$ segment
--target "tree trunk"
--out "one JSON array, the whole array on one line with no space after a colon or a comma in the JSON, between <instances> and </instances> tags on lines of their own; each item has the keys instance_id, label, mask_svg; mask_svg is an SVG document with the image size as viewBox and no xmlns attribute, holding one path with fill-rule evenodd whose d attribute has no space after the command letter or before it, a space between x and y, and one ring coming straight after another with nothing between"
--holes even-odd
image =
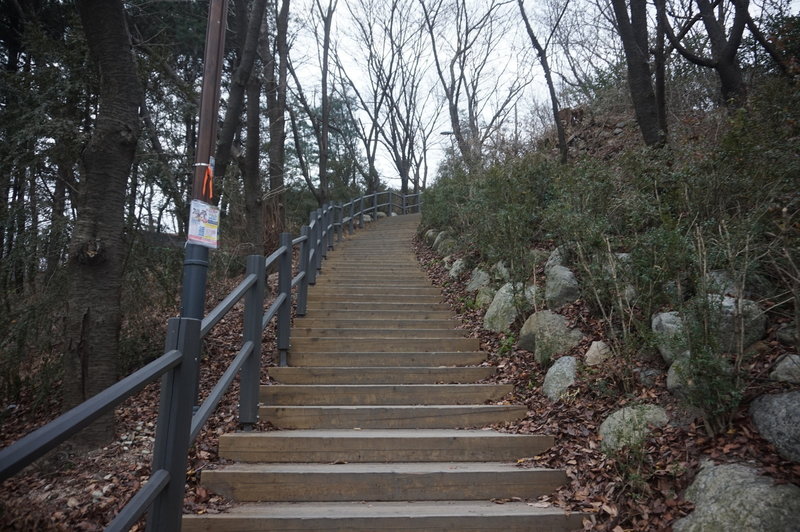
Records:
<instances>
[{"instance_id":1,"label":"tree trunk","mask_svg":"<svg viewBox=\"0 0 800 532\"><path fill-rule=\"evenodd\" d=\"M259 100L261 88L260 80L258 76L253 75L248 82L247 88L245 161L243 170L246 234L247 241L252 247L248 253L257 254L264 254L263 204L262 197L263 192L259 165L260 151L260 104Z\"/></svg>"},{"instance_id":2,"label":"tree trunk","mask_svg":"<svg viewBox=\"0 0 800 532\"><path fill-rule=\"evenodd\" d=\"M266 219L267 219L265 240L268 250L278 247L278 235L285 230L284 179L286 128L285 124L288 65L288 24L290 0L283 0L276 19L275 53L271 54L271 47L267 45L269 58L263 58L268 61L266 72L267 111L269 122L270 139L268 152L269 158L269 195L266 206Z\"/></svg>"},{"instance_id":3,"label":"tree trunk","mask_svg":"<svg viewBox=\"0 0 800 532\"><path fill-rule=\"evenodd\" d=\"M657 106L650 71L647 32L647 10L646 0L630 0L631 12L629 17L625 0L612 0L619 35L622 41L625 54L630 91L634 107L636 118L646 145L652 147L660 147L664 145L666 138L665 132L659 127Z\"/></svg>"},{"instance_id":4,"label":"tree trunk","mask_svg":"<svg viewBox=\"0 0 800 532\"><path fill-rule=\"evenodd\" d=\"M64 377L63 406L66 410L94 395L115 382L121 317L120 296L124 257L123 232L126 184L134 156L140 129L138 110L141 99L141 90L124 11L121 0L79 0L78 7L91 57L100 72L100 94L95 126L90 139L81 156L82 168L78 212L69 247L68 274L68 301L64 347ZM76 440L80 447L95 447L110 441L114 432L113 414L108 414L83 431Z\"/></svg>"}]
</instances>

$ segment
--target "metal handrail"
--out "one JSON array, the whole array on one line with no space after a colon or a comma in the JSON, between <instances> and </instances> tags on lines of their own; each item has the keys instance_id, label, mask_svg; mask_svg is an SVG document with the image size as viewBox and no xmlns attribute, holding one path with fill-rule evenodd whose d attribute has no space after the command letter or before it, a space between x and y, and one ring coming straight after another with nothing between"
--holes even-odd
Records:
<instances>
[{"instance_id":1,"label":"metal handrail","mask_svg":"<svg viewBox=\"0 0 800 532\"><path fill-rule=\"evenodd\" d=\"M404 195L391 191L383 191L352 199L346 203L326 204L310 214L309 223L301 228L301 235L293 239L289 233L281 233L279 247L267 257L256 255L247 257L246 277L201 320L181 317L169 319L165 351L163 355L51 422L0 451L0 481L9 478L158 378L162 377L160 406L154 447L151 477L118 514L105 530L126 531L148 512L148 530L179 530L186 470L188 446L195 440L238 374L240 378L239 424L248 431L258 419L261 343L264 328L275 318L280 365L286 365L290 331L292 291L296 289L296 315L302 316L306 314L308 286L313 285L329 250L356 228L365 228L365 216L387 206L386 215L394 215L396 197L401 199L400 213L405 214L422 205L420 193ZM195 409L199 357L202 339L243 297L245 301L244 326L242 345L233 360L200 406ZM267 311L263 309L267 269L278 262L278 293ZM292 277L292 258L294 247L300 245L298 273ZM388 193L387 202L379 203L379 196ZM407 200L416 197L416 202L409 207Z\"/></svg>"}]
</instances>

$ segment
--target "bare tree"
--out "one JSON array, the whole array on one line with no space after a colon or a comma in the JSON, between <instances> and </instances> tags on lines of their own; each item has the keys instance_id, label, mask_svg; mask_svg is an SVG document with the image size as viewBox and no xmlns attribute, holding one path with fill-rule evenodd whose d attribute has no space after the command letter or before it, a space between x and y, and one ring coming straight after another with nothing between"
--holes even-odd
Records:
<instances>
[{"instance_id":1,"label":"bare tree","mask_svg":"<svg viewBox=\"0 0 800 532\"><path fill-rule=\"evenodd\" d=\"M554 122L556 126L561 162L566 164L568 156L568 150L564 125L559 115L559 103L552 77L551 71L547 57L547 47L550 40L549 36L544 46L543 46L535 35L525 10L524 4L524 0L518 0L519 9L529 37L538 55L544 73L550 96ZM560 22L561 16L559 16L551 33L554 32ZM567 9L569 2L566 2L562 10L562 15Z\"/></svg>"},{"instance_id":2,"label":"bare tree","mask_svg":"<svg viewBox=\"0 0 800 532\"><path fill-rule=\"evenodd\" d=\"M492 59L500 55L497 51L499 44L510 32L507 14L504 10L513 0L491 0L478 11L466 0L418 0L423 12L425 27L429 37L435 70L447 103L452 134L466 165L472 169L480 164L482 148L488 137L500 129L525 86L529 85L529 79L517 76L509 82L508 73L501 75L502 70L508 71L512 55L507 52L501 55L509 58L509 62L493 71Z\"/></svg>"}]
</instances>

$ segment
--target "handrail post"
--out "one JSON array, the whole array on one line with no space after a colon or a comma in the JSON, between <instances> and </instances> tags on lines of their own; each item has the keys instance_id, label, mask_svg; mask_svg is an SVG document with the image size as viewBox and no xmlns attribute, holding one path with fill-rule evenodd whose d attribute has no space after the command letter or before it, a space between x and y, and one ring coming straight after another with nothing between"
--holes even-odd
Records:
<instances>
[{"instance_id":1,"label":"handrail post","mask_svg":"<svg viewBox=\"0 0 800 532\"><path fill-rule=\"evenodd\" d=\"M407 210L407 197L404 193L402 196L402 214L405 215L408 213Z\"/></svg>"},{"instance_id":2,"label":"handrail post","mask_svg":"<svg viewBox=\"0 0 800 532\"><path fill-rule=\"evenodd\" d=\"M373 197L373 211L372 220L375 221L377 220L378 207L379 201L379 197L380 193L376 191Z\"/></svg>"},{"instance_id":3,"label":"handrail post","mask_svg":"<svg viewBox=\"0 0 800 532\"><path fill-rule=\"evenodd\" d=\"M344 208L342 202L338 202L336 208L335 213L336 213L334 222L336 225L337 230L336 235L336 243L343 241L343 233L344 229L343 224L343 212Z\"/></svg>"},{"instance_id":4,"label":"handrail post","mask_svg":"<svg viewBox=\"0 0 800 532\"><path fill-rule=\"evenodd\" d=\"M316 223L316 210L310 213L309 232L309 238L307 250L309 265L307 269L308 284L313 285L316 283L316 265L317 235L319 228L319 224ZM313 262L311 259L311 254L313 250L314 255Z\"/></svg>"},{"instance_id":5,"label":"handrail post","mask_svg":"<svg viewBox=\"0 0 800 532\"><path fill-rule=\"evenodd\" d=\"M326 203L320 211L320 219L321 229L320 246L321 252L320 263L321 265L321 259L327 257L328 245L327 245L329 233L328 212L329 214L330 204Z\"/></svg>"},{"instance_id":6,"label":"handrail post","mask_svg":"<svg viewBox=\"0 0 800 532\"><path fill-rule=\"evenodd\" d=\"M336 230L335 223L335 217L336 203L333 202L329 204L326 227L328 227L327 244L327 250L334 250L334 234Z\"/></svg>"},{"instance_id":7,"label":"handrail post","mask_svg":"<svg viewBox=\"0 0 800 532\"><path fill-rule=\"evenodd\" d=\"M392 189L388 190L388 194L387 217L391 217L393 210L394 206L393 203L393 199L394 201Z\"/></svg>"},{"instance_id":8,"label":"handrail post","mask_svg":"<svg viewBox=\"0 0 800 532\"><path fill-rule=\"evenodd\" d=\"M280 234L280 246L285 248L284 252L281 256L279 262L279 268L278 295L287 295L279 308L277 316L278 320L277 325L277 345L279 352L279 363L281 367L287 366L287 355L290 343L291 310L292 256L292 239L290 233L285 232Z\"/></svg>"},{"instance_id":9,"label":"handrail post","mask_svg":"<svg viewBox=\"0 0 800 532\"><path fill-rule=\"evenodd\" d=\"M307 298L310 274L309 267L309 258L310 244L309 227L303 224L300 235L307 238L300 244L299 261L299 272L304 274L297 291L296 314L299 316L305 316L307 308Z\"/></svg>"},{"instance_id":10,"label":"handrail post","mask_svg":"<svg viewBox=\"0 0 800 532\"><path fill-rule=\"evenodd\" d=\"M360 198L360 203L359 222L359 226L361 229L365 229L364 218L365 199L363 195Z\"/></svg>"},{"instance_id":11,"label":"handrail post","mask_svg":"<svg viewBox=\"0 0 800 532\"><path fill-rule=\"evenodd\" d=\"M355 199L351 199L350 203L349 224L349 233L351 236L354 232L354 227L355 205Z\"/></svg>"},{"instance_id":12,"label":"handrail post","mask_svg":"<svg viewBox=\"0 0 800 532\"><path fill-rule=\"evenodd\" d=\"M167 531L180 530L192 416L197 360L196 353L199 353L201 340L200 333L201 319L180 317L169 319L166 346L167 351L176 349L182 352L182 363L163 376L161 382L160 402L153 456L152 471L163 469L169 473L169 481L166 487L154 501L148 517L148 531Z\"/></svg>"},{"instance_id":13,"label":"handrail post","mask_svg":"<svg viewBox=\"0 0 800 532\"><path fill-rule=\"evenodd\" d=\"M265 291L265 257L260 255L252 255L247 257L246 268L246 275L256 274L256 281L246 294L245 299L243 342L253 342L253 348L247 360L242 366L240 378L239 423L241 428L246 431L251 431L258 418L258 404L260 377L261 343L264 295Z\"/></svg>"},{"instance_id":14,"label":"handrail post","mask_svg":"<svg viewBox=\"0 0 800 532\"><path fill-rule=\"evenodd\" d=\"M325 246L324 245L325 234L323 225L323 209L317 209L317 231L314 245L315 245L315 279L317 274L322 268L322 260L325 253L323 250Z\"/></svg>"}]
</instances>

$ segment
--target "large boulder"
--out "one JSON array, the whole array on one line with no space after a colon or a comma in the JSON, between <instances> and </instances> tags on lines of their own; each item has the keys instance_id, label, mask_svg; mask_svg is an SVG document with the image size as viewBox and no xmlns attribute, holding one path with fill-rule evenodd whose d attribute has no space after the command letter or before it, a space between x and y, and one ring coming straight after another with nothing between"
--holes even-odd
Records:
<instances>
[{"instance_id":1,"label":"large boulder","mask_svg":"<svg viewBox=\"0 0 800 532\"><path fill-rule=\"evenodd\" d=\"M457 242L446 232L444 231L439 233L434 242L433 248L439 255L444 256L449 255L457 249Z\"/></svg>"},{"instance_id":2,"label":"large boulder","mask_svg":"<svg viewBox=\"0 0 800 532\"><path fill-rule=\"evenodd\" d=\"M489 285L491 280L491 279L488 273L481 269L476 267L472 272L471 277L468 283L465 288L467 292L477 292L481 288Z\"/></svg>"},{"instance_id":3,"label":"large boulder","mask_svg":"<svg viewBox=\"0 0 800 532\"><path fill-rule=\"evenodd\" d=\"M687 397L693 392L697 392L698 387L693 362L691 358L693 355L687 351L676 359L669 368L666 381L667 388L670 392L679 397ZM715 370L718 375L731 375L733 372L733 368L727 360L721 357L714 357L713 359L704 361L701 365L705 374L705 378L710 378Z\"/></svg>"},{"instance_id":4,"label":"large boulder","mask_svg":"<svg viewBox=\"0 0 800 532\"><path fill-rule=\"evenodd\" d=\"M796 345L797 339L797 329L793 326L789 324L785 324L779 328L776 333L776 336L779 341L785 345L792 346Z\"/></svg>"},{"instance_id":5,"label":"large boulder","mask_svg":"<svg viewBox=\"0 0 800 532\"><path fill-rule=\"evenodd\" d=\"M742 321L743 347L747 347L764 337L766 326L766 316L754 301L713 294L707 296L707 308L713 325L716 331L716 338L720 349L724 352L732 352L736 351L738 330L737 323L740 316Z\"/></svg>"},{"instance_id":6,"label":"large boulder","mask_svg":"<svg viewBox=\"0 0 800 532\"><path fill-rule=\"evenodd\" d=\"M750 412L753 421L759 433L776 447L780 455L789 460L800 463L800 390L778 394L761 396L751 403Z\"/></svg>"},{"instance_id":7,"label":"large boulder","mask_svg":"<svg viewBox=\"0 0 800 532\"><path fill-rule=\"evenodd\" d=\"M518 284L506 283L496 293L484 316L484 328L496 332L507 332L519 314L519 309L526 300L528 304L532 304L536 298L536 286L531 286L523 289L522 285ZM515 298L524 298L525 301L519 301Z\"/></svg>"},{"instance_id":8,"label":"large boulder","mask_svg":"<svg viewBox=\"0 0 800 532\"><path fill-rule=\"evenodd\" d=\"M651 325L653 331L656 335L657 348L665 362L669 365L687 350L687 342L684 330L684 325L683 320L678 312L673 311L655 314L652 318Z\"/></svg>"},{"instance_id":9,"label":"large boulder","mask_svg":"<svg viewBox=\"0 0 800 532\"><path fill-rule=\"evenodd\" d=\"M780 358L770 375L770 379L777 381L800 384L800 355L792 354L787 354Z\"/></svg>"},{"instance_id":10,"label":"large boulder","mask_svg":"<svg viewBox=\"0 0 800 532\"><path fill-rule=\"evenodd\" d=\"M665 410L660 406L649 404L641 404L622 408L609 415L600 426L599 433L602 441L601 446L604 451L608 452L617 450L625 446L635 446L643 442L650 432L650 426L660 427L666 425L669 419Z\"/></svg>"},{"instance_id":11,"label":"large boulder","mask_svg":"<svg viewBox=\"0 0 800 532\"><path fill-rule=\"evenodd\" d=\"M456 279L460 277L465 272L466 268L466 263L465 259L458 259L454 261L450 269L449 274L450 277Z\"/></svg>"},{"instance_id":12,"label":"large boulder","mask_svg":"<svg viewBox=\"0 0 800 532\"><path fill-rule=\"evenodd\" d=\"M776 532L800 531L800 487L792 484L775 485L771 478L760 475L752 468L739 464L714 465L707 461L685 493L685 498L695 504L695 509L691 514L673 523L673 531L678 532L724 532L731 531Z\"/></svg>"},{"instance_id":13,"label":"large boulder","mask_svg":"<svg viewBox=\"0 0 800 532\"><path fill-rule=\"evenodd\" d=\"M543 393L552 401L557 401L571 385L575 383L577 368L577 358L570 356L565 356L558 359L548 370L545 376L542 389Z\"/></svg>"},{"instance_id":14,"label":"large boulder","mask_svg":"<svg viewBox=\"0 0 800 532\"><path fill-rule=\"evenodd\" d=\"M601 364L611 356L611 349L604 341L593 341L584 356L584 361L586 365L593 366Z\"/></svg>"},{"instance_id":15,"label":"large boulder","mask_svg":"<svg viewBox=\"0 0 800 532\"><path fill-rule=\"evenodd\" d=\"M565 317L548 310L544 310L535 313L528 317L521 329L518 344L520 348L533 352L535 360L540 363L546 363L553 355L567 351L578 345L583 338L583 334L579 330L568 328Z\"/></svg>"},{"instance_id":16,"label":"large boulder","mask_svg":"<svg viewBox=\"0 0 800 532\"><path fill-rule=\"evenodd\" d=\"M552 309L557 309L565 305L573 302L580 297L580 288L577 280L573 272L564 266L554 265L547 271L547 275L545 289L545 297L548 307Z\"/></svg>"},{"instance_id":17,"label":"large boulder","mask_svg":"<svg viewBox=\"0 0 800 532\"><path fill-rule=\"evenodd\" d=\"M497 292L496 290L489 286L484 286L479 288L476 294L475 299L475 305L480 308L487 308L491 305Z\"/></svg>"}]
</instances>

